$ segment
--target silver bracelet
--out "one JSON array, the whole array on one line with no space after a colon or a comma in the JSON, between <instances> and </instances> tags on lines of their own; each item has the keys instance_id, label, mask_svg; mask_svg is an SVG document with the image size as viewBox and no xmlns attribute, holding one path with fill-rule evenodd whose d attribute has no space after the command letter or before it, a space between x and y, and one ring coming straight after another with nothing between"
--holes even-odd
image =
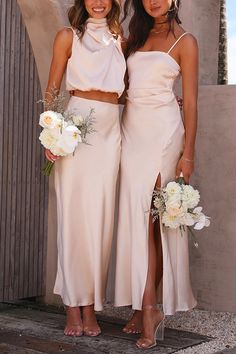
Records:
<instances>
[{"instance_id":1,"label":"silver bracelet","mask_svg":"<svg viewBox=\"0 0 236 354\"><path fill-rule=\"evenodd\" d=\"M181 158L187 162L194 162L194 159L190 159L183 157Z\"/></svg>"}]
</instances>

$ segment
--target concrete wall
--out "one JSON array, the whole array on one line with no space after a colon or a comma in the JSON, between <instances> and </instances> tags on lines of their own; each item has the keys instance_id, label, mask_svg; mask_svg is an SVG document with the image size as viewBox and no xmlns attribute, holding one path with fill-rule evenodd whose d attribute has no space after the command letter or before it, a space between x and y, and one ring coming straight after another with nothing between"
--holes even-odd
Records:
<instances>
[{"instance_id":1,"label":"concrete wall","mask_svg":"<svg viewBox=\"0 0 236 354\"><path fill-rule=\"evenodd\" d=\"M197 296L200 308L208 309L236 311L236 304L234 300L236 285L234 281L236 265L235 260L236 245L234 212L236 195L233 187L236 182L236 172L232 170L235 159L236 141L233 135L236 130L236 124L232 113L236 111L236 103L235 99L236 87L200 86L199 109L199 128L197 146L197 159L196 172L193 180L201 191L203 205L208 213L212 218L212 227L199 233L199 250L191 249L191 267L194 290ZM50 61L52 44L56 31L66 23L65 8L73 1L49 0L33 0L18 0L32 42L43 90L45 89ZM200 75L200 85L213 85L217 83L218 63L219 13L219 0L197 1L189 0L184 3L181 12L184 27L198 37L201 56ZM56 210L55 197L52 180L51 179L49 194L49 219L48 242L47 292L45 302L54 303L58 302L58 298L52 294L56 270Z\"/></svg>"},{"instance_id":2,"label":"concrete wall","mask_svg":"<svg viewBox=\"0 0 236 354\"><path fill-rule=\"evenodd\" d=\"M30 37L32 48L35 55L36 63L38 70L43 93L46 87L52 52L52 47L55 36L58 30L62 28L63 26L68 24L66 14L66 10L73 1L41 0L17 0L18 4L20 7L23 18Z\"/></svg>"},{"instance_id":3,"label":"concrete wall","mask_svg":"<svg viewBox=\"0 0 236 354\"><path fill-rule=\"evenodd\" d=\"M218 62L219 40L220 9L220 0L203 0L193 1L189 0L187 1L182 1L182 4L180 12L180 17L182 21L182 26L188 31L194 34L198 40L200 51L200 72L199 83L202 85L216 85L218 77Z\"/></svg>"},{"instance_id":4,"label":"concrete wall","mask_svg":"<svg viewBox=\"0 0 236 354\"><path fill-rule=\"evenodd\" d=\"M32 48L34 53L39 75L42 91L44 93L47 85L48 75L52 53L53 42L56 34L63 26L68 24L66 13L67 9L73 1L39 0L17 0L19 6L31 41ZM56 226L57 222L56 213L56 199L53 180L53 175L49 180L49 193L48 216L48 233L47 256L46 279L46 291L45 302L53 304L61 303L60 297L53 294L53 288L55 280L57 264L57 253Z\"/></svg>"},{"instance_id":5,"label":"concrete wall","mask_svg":"<svg viewBox=\"0 0 236 354\"><path fill-rule=\"evenodd\" d=\"M236 127L236 121L235 117L236 107L236 85L230 86L203 86L200 88L199 105L199 125L197 145L196 149L197 153L196 170L193 181L199 188L201 192L202 205L204 206L206 213L211 216L211 227L195 234L199 237L199 250L192 249L191 256L191 271L194 289L200 308L214 310L220 310L236 312L236 283L235 279L236 261L236 191L235 187L236 181L236 169L235 165L236 157L236 141L235 137Z\"/></svg>"}]
</instances>

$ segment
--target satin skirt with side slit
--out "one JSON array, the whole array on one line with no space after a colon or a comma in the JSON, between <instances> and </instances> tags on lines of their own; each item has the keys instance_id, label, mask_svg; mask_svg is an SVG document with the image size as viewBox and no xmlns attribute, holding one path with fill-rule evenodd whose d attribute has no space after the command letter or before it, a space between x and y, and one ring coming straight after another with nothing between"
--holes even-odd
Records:
<instances>
[{"instance_id":1,"label":"satin skirt with side slit","mask_svg":"<svg viewBox=\"0 0 236 354\"><path fill-rule=\"evenodd\" d=\"M55 163L55 184L57 199L58 237L58 268L54 292L61 296L64 304L72 307L94 304L96 312L102 310L105 293L113 233L114 216L116 185L120 159L120 141L121 143L118 105L74 97L69 100L68 110L76 110L82 115L87 115L93 107L95 120L94 126L95 132L87 136L87 144L80 144L73 155L62 158Z\"/></svg>"},{"instance_id":2,"label":"satin skirt with side slit","mask_svg":"<svg viewBox=\"0 0 236 354\"><path fill-rule=\"evenodd\" d=\"M175 179L176 166L183 149L184 137L184 128L178 105L173 94L169 93L162 97L154 96L147 90L137 94L136 90L129 90L129 99L122 119L122 142L121 165L120 193L118 227L115 290L115 306L123 306L132 305L133 309L141 310L144 291L147 277L148 261L148 255L149 215L153 191L159 175L162 188L170 181ZM163 259L162 300L164 313L169 316L177 311L187 310L197 306L193 295L190 282L188 241L187 232L182 235L180 231L163 228L160 221L160 225Z\"/></svg>"}]
</instances>

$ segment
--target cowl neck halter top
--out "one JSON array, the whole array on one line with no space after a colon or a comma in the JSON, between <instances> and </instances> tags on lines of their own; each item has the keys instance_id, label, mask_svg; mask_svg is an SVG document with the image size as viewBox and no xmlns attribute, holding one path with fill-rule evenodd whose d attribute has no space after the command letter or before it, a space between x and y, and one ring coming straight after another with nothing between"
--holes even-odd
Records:
<instances>
[{"instance_id":1,"label":"cowl neck halter top","mask_svg":"<svg viewBox=\"0 0 236 354\"><path fill-rule=\"evenodd\" d=\"M105 92L115 92L120 96L124 89L124 76L126 69L126 64L121 46L121 37L116 38L110 31L106 19L99 19L89 18L86 23L86 29L82 38L80 38L80 34L76 30L72 28L73 34L72 54L68 62L66 78L66 86L67 90L75 90L77 89L85 91L94 90L99 90Z\"/></svg>"}]
</instances>

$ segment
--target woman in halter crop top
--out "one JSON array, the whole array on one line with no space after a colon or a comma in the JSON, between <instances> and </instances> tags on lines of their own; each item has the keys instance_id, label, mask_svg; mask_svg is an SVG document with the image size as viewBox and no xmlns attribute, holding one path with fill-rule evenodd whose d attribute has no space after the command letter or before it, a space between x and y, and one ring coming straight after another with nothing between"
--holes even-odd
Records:
<instances>
[{"instance_id":1,"label":"woman in halter crop top","mask_svg":"<svg viewBox=\"0 0 236 354\"><path fill-rule=\"evenodd\" d=\"M187 184L193 171L194 159L194 150L197 121L198 61L198 49L196 39L181 28L178 13L180 0L125 0L125 14L132 5L134 13L131 19L129 28L130 32L126 50L129 82L126 105L122 121L122 144L117 253L115 300L115 306L131 305L136 312L123 330L128 333L142 333L136 344L139 348L146 349L156 345L156 339L163 338L164 322L164 315L171 315L178 311L192 309L196 304L191 288L189 276L188 243L187 234L176 230L164 228L160 222L153 223L148 211L152 203L152 194L155 187L163 187L182 173ZM173 84L180 75L182 75L184 124L181 118L180 110L173 91ZM158 309L157 304L161 300L163 304L163 312Z\"/></svg>"},{"instance_id":2,"label":"woman in halter crop top","mask_svg":"<svg viewBox=\"0 0 236 354\"><path fill-rule=\"evenodd\" d=\"M120 6L119 0L76 0L69 11L69 20L72 27L63 29L56 35L48 84L46 93L56 88L59 92L64 72L66 76L66 88L71 94L68 106L68 110L75 110L84 117L93 109L95 118L94 126L95 132L86 137L88 144L80 144L74 155L61 158L53 155L50 151L46 150L46 157L51 161L55 161L55 185L57 200L58 238L58 266L54 292L61 296L67 312L67 321L64 333L70 336L98 336L101 331L96 320L95 311L101 311L103 307L112 240L116 184L120 158L120 133L118 99L124 89L124 77L126 65L121 47L120 28L119 24Z\"/></svg>"}]
</instances>

